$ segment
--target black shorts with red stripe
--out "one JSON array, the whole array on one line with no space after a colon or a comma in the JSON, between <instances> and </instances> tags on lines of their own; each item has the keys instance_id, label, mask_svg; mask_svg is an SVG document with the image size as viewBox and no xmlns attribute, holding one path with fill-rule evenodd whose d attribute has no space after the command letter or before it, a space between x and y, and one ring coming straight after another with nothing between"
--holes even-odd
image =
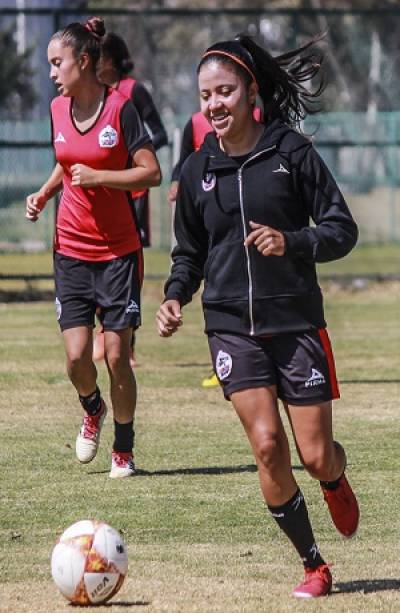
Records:
<instances>
[{"instance_id":1,"label":"black shorts with red stripe","mask_svg":"<svg viewBox=\"0 0 400 613\"><path fill-rule=\"evenodd\" d=\"M104 330L123 330L131 327L135 329L139 327L141 322L141 308L140 293L143 277L143 257L142 250L137 251L108 261L86 261L69 257L58 253L54 253L54 271L56 290L56 308L57 318L62 331L68 329L81 326L94 326L95 313L96 309Z\"/></svg>"},{"instance_id":2,"label":"black shorts with red stripe","mask_svg":"<svg viewBox=\"0 0 400 613\"><path fill-rule=\"evenodd\" d=\"M252 337L220 332L209 333L208 339L215 372L223 388L224 394L227 399L236 391L252 388L276 386L279 399L292 405L311 405L340 398L332 349L327 331L311 329L303 332L278 334L265 337Z\"/></svg>"}]
</instances>

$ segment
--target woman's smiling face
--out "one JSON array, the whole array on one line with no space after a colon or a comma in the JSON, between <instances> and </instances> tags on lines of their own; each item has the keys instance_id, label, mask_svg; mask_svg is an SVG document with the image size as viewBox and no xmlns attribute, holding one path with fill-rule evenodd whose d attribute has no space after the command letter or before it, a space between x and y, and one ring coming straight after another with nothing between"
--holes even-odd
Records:
<instances>
[{"instance_id":1,"label":"woman's smiling face","mask_svg":"<svg viewBox=\"0 0 400 613\"><path fill-rule=\"evenodd\" d=\"M256 85L252 83L248 89L244 80L236 70L227 63L218 61L212 61L204 64L200 69L198 78L200 95L201 110L219 138L229 140L237 140L252 118L253 106L256 93Z\"/></svg>"}]
</instances>

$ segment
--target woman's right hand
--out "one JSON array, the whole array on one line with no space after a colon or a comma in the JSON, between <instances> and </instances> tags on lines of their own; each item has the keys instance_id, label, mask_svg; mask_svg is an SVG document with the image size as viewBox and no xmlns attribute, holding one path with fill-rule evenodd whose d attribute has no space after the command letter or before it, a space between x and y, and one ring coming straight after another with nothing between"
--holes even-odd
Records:
<instances>
[{"instance_id":1,"label":"woman's right hand","mask_svg":"<svg viewBox=\"0 0 400 613\"><path fill-rule=\"evenodd\" d=\"M181 308L178 300L171 300L167 300L161 304L156 316L156 324L159 335L163 337L171 337L183 323L182 318Z\"/></svg>"},{"instance_id":2,"label":"woman's right hand","mask_svg":"<svg viewBox=\"0 0 400 613\"><path fill-rule=\"evenodd\" d=\"M41 191L28 195L26 199L26 218L33 222L37 221L41 212L45 206L47 199Z\"/></svg>"}]
</instances>

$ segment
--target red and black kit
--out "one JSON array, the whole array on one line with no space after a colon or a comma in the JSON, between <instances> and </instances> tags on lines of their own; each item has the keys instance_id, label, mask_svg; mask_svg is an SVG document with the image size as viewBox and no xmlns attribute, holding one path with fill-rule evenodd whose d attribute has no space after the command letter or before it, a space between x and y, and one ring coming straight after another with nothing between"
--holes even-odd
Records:
<instances>
[{"instance_id":1,"label":"red and black kit","mask_svg":"<svg viewBox=\"0 0 400 613\"><path fill-rule=\"evenodd\" d=\"M104 269L115 260L136 252L135 281L130 278L132 268L126 267L125 284L129 287L131 283L141 284L141 245L131 193L102 186L87 188L72 185L71 165L80 163L97 170L123 170L132 167L132 157L137 150L151 142L133 104L115 90L106 87L103 106L96 121L87 131L81 132L76 126L72 116L72 99L60 96L52 101L51 109L53 141L56 158L63 168L63 190L58 210L54 248L55 254L55 272L57 296L62 315L59 324L70 327L84 323L77 323L76 308L72 306L74 296L81 296L81 279L93 269L93 263L100 263ZM84 299L93 300L91 311L97 306L118 309L117 300L120 296L120 289L117 296L108 296L113 305L96 302L93 296ZM72 277L67 285L60 262L71 259L69 271ZM128 290L125 298L127 310L134 294ZM115 329L115 320L110 325L110 329ZM105 320L105 330L109 323ZM128 327L125 320L122 326ZM92 289L97 296L96 288Z\"/></svg>"}]
</instances>

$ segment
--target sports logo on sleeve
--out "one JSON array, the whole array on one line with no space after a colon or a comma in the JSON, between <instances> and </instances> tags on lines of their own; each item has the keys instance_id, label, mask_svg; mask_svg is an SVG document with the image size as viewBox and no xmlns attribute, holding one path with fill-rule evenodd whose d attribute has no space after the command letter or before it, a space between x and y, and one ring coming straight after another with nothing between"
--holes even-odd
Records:
<instances>
[{"instance_id":1,"label":"sports logo on sleeve","mask_svg":"<svg viewBox=\"0 0 400 613\"><path fill-rule=\"evenodd\" d=\"M224 380L226 378L230 375L232 368L232 357L227 353L221 350L220 350L217 355L215 366L215 370L218 377L220 381Z\"/></svg>"},{"instance_id":2,"label":"sports logo on sleeve","mask_svg":"<svg viewBox=\"0 0 400 613\"><path fill-rule=\"evenodd\" d=\"M202 181L202 187L205 192L211 191L215 187L216 183L216 175L213 173L208 172L205 176Z\"/></svg>"},{"instance_id":3,"label":"sports logo on sleeve","mask_svg":"<svg viewBox=\"0 0 400 613\"><path fill-rule=\"evenodd\" d=\"M66 140L62 133L62 132L59 131L55 139L54 138L54 143L66 143Z\"/></svg>"},{"instance_id":4,"label":"sports logo on sleeve","mask_svg":"<svg viewBox=\"0 0 400 613\"><path fill-rule=\"evenodd\" d=\"M105 148L110 148L115 147L118 143L118 132L110 125L108 125L100 131L99 136L99 143L100 147Z\"/></svg>"}]
</instances>

